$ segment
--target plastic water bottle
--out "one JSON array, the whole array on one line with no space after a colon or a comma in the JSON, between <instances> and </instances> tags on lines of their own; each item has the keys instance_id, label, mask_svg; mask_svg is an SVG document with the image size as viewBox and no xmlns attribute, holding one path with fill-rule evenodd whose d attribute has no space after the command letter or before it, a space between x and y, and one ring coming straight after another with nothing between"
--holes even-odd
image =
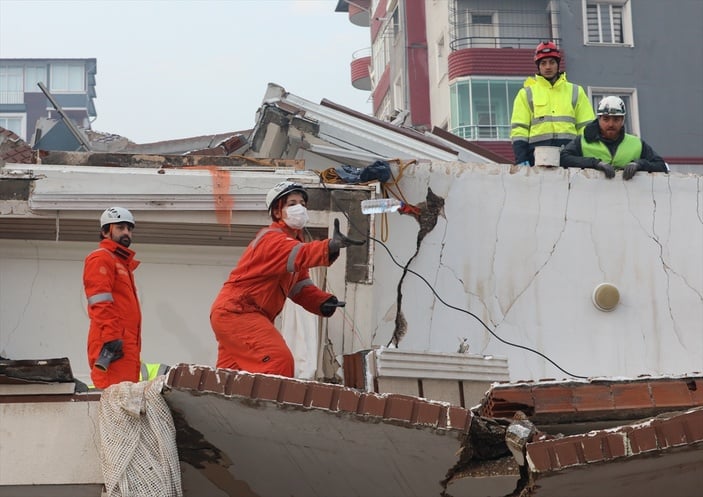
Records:
<instances>
[{"instance_id":1,"label":"plastic water bottle","mask_svg":"<svg viewBox=\"0 0 703 497\"><path fill-rule=\"evenodd\" d=\"M378 214L398 211L404 204L402 201L394 198L379 198L377 199L373 199L363 200L361 203L361 210L363 214Z\"/></svg>"}]
</instances>

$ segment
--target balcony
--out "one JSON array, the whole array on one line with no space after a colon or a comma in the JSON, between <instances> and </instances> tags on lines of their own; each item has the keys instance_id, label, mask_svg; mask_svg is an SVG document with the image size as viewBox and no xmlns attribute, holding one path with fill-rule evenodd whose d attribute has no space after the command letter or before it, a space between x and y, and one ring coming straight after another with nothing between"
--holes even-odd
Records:
<instances>
[{"instance_id":1,"label":"balcony","mask_svg":"<svg viewBox=\"0 0 703 497\"><path fill-rule=\"evenodd\" d=\"M499 7L477 9L475 0L457 0L450 9L450 49L454 51L469 48L483 48L496 49L500 48L533 49L540 42L546 40L560 40L560 13L557 7L559 3L546 0L525 0L519 3L522 8L507 9Z\"/></svg>"},{"instance_id":2,"label":"balcony","mask_svg":"<svg viewBox=\"0 0 703 497\"><path fill-rule=\"evenodd\" d=\"M370 27L370 0L351 0L348 2L349 6L349 18L352 24L362 27Z\"/></svg>"},{"instance_id":3,"label":"balcony","mask_svg":"<svg viewBox=\"0 0 703 497\"><path fill-rule=\"evenodd\" d=\"M21 90L4 90L0 92L0 104L20 104L24 103L24 92Z\"/></svg>"},{"instance_id":4,"label":"balcony","mask_svg":"<svg viewBox=\"0 0 703 497\"><path fill-rule=\"evenodd\" d=\"M351 81L353 87L361 90L370 91L372 88L372 84L370 75L371 59L371 48L366 48L354 52L351 64Z\"/></svg>"},{"instance_id":5,"label":"balcony","mask_svg":"<svg viewBox=\"0 0 703 497\"><path fill-rule=\"evenodd\" d=\"M371 0L338 0L335 12L347 12L351 23L357 26L364 27L370 27L370 14Z\"/></svg>"}]
</instances>

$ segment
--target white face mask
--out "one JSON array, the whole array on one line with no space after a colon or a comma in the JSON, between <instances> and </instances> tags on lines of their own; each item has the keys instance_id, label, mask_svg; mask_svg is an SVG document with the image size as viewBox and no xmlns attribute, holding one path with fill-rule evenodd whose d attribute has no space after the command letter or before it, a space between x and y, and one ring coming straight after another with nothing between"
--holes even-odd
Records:
<instances>
[{"instance_id":1,"label":"white face mask","mask_svg":"<svg viewBox=\"0 0 703 497\"><path fill-rule=\"evenodd\" d=\"M283 221L292 229L302 229L307 223L309 219L306 207L301 204L297 204L292 206L286 207L286 216Z\"/></svg>"}]
</instances>

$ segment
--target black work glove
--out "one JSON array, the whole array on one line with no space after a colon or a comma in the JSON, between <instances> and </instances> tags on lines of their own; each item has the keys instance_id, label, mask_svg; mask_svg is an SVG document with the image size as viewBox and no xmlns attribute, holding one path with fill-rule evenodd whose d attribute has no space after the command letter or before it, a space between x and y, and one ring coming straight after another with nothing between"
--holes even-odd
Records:
<instances>
[{"instance_id":1,"label":"black work glove","mask_svg":"<svg viewBox=\"0 0 703 497\"><path fill-rule=\"evenodd\" d=\"M345 307L345 301L339 301L334 295L321 304L320 309L321 314L325 317L329 317L333 315L337 307Z\"/></svg>"},{"instance_id":2,"label":"black work glove","mask_svg":"<svg viewBox=\"0 0 703 497\"><path fill-rule=\"evenodd\" d=\"M329 242L329 246L330 252L335 253L339 252L340 248L345 248L352 245L363 245L365 242L365 240L356 240L349 238L341 233L339 227L339 220L335 217L334 224L334 231L333 236Z\"/></svg>"},{"instance_id":3,"label":"black work glove","mask_svg":"<svg viewBox=\"0 0 703 497\"><path fill-rule=\"evenodd\" d=\"M628 163L624 170L623 175L623 180L630 180L635 174L639 169L639 164L636 162L632 162Z\"/></svg>"},{"instance_id":4,"label":"black work glove","mask_svg":"<svg viewBox=\"0 0 703 497\"><path fill-rule=\"evenodd\" d=\"M102 371L106 371L111 363L121 358L124 354L122 348L123 343L121 339L117 339L106 343L105 343L102 348L98 358L94 364L94 367Z\"/></svg>"},{"instance_id":5,"label":"black work glove","mask_svg":"<svg viewBox=\"0 0 703 497\"><path fill-rule=\"evenodd\" d=\"M615 173L615 171L613 167L609 164L601 161L597 163L593 168L601 171L605 173L606 178L610 179L614 177Z\"/></svg>"}]
</instances>

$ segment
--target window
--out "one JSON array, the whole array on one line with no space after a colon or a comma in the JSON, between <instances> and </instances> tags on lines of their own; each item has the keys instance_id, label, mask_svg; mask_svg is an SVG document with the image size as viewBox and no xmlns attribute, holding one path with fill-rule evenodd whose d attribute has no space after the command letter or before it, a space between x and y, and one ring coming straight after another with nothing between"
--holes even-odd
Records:
<instances>
[{"instance_id":1,"label":"window","mask_svg":"<svg viewBox=\"0 0 703 497\"><path fill-rule=\"evenodd\" d=\"M584 31L586 44L600 44L633 46L630 4L630 0L608 0L602 1L584 0Z\"/></svg>"},{"instance_id":2,"label":"window","mask_svg":"<svg viewBox=\"0 0 703 497\"><path fill-rule=\"evenodd\" d=\"M391 115L392 111L392 100L390 95L386 94L378 108L376 112L377 117L382 120L388 120Z\"/></svg>"},{"instance_id":3,"label":"window","mask_svg":"<svg viewBox=\"0 0 703 497\"><path fill-rule=\"evenodd\" d=\"M462 48L471 47L479 47L498 48L499 46L496 16L497 18L497 13L491 12L476 12L468 10L458 11L456 23L457 38L462 40Z\"/></svg>"},{"instance_id":4,"label":"window","mask_svg":"<svg viewBox=\"0 0 703 497\"><path fill-rule=\"evenodd\" d=\"M19 66L0 66L0 104L10 104L23 103L24 99L23 74L23 69Z\"/></svg>"},{"instance_id":5,"label":"window","mask_svg":"<svg viewBox=\"0 0 703 497\"><path fill-rule=\"evenodd\" d=\"M24 140L26 140L25 134L24 115L22 114L0 114L0 127L4 128L13 132L17 135Z\"/></svg>"},{"instance_id":6,"label":"window","mask_svg":"<svg viewBox=\"0 0 703 497\"><path fill-rule=\"evenodd\" d=\"M523 78L505 78L497 79L467 78L452 85L450 89L451 107L451 132L463 138L471 140L508 140L510 133L510 123L513 101L523 83Z\"/></svg>"},{"instance_id":7,"label":"window","mask_svg":"<svg viewBox=\"0 0 703 497\"><path fill-rule=\"evenodd\" d=\"M50 81L50 87L51 91L64 92L81 92L85 91L85 70L83 64L51 64L50 69L51 80Z\"/></svg>"},{"instance_id":8,"label":"window","mask_svg":"<svg viewBox=\"0 0 703 497\"><path fill-rule=\"evenodd\" d=\"M625 132L639 136L640 133L636 90L631 88L618 88L590 87L588 90L594 110L596 112L598 104L603 97L610 95L614 95L620 97L624 101L626 109L625 124Z\"/></svg>"},{"instance_id":9,"label":"window","mask_svg":"<svg viewBox=\"0 0 703 497\"><path fill-rule=\"evenodd\" d=\"M36 92L41 92L41 90L36 83L40 82L46 84L47 79L46 76L47 71L45 66L25 66L25 88L27 93Z\"/></svg>"}]
</instances>

